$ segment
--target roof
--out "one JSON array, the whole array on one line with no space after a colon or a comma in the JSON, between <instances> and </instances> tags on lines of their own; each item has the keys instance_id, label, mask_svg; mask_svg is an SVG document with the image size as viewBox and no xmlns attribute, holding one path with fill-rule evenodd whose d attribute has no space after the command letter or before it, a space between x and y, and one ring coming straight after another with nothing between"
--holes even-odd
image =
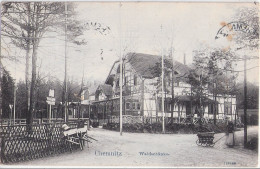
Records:
<instances>
[{"instance_id":1,"label":"roof","mask_svg":"<svg viewBox=\"0 0 260 169\"><path fill-rule=\"evenodd\" d=\"M112 72L116 70L113 70L117 63L118 65L119 61L120 60L118 60L114 62L111 68L106 80L105 81L106 84L107 82L110 83L108 82L111 77L112 76L113 76L115 72Z\"/></svg>"},{"instance_id":2,"label":"roof","mask_svg":"<svg viewBox=\"0 0 260 169\"><path fill-rule=\"evenodd\" d=\"M142 77L152 79L150 78L159 77L161 73L161 56L157 55L144 54L140 53L128 53L126 56L127 61L130 63L137 73L141 75ZM189 73L190 68L187 66L177 61L172 62L172 59L165 59L165 67L172 69L172 64L175 71L179 77L187 76Z\"/></svg>"},{"instance_id":3,"label":"roof","mask_svg":"<svg viewBox=\"0 0 260 169\"><path fill-rule=\"evenodd\" d=\"M101 90L106 96L110 96L113 95L113 89L111 85L106 84L103 84L99 85L99 86L97 90Z\"/></svg>"}]
</instances>

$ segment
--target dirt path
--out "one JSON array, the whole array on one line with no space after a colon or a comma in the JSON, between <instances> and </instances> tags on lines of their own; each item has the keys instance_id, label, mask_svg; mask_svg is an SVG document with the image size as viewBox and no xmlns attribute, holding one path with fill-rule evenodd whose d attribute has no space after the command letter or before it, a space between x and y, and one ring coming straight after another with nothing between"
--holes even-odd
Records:
<instances>
[{"instance_id":1,"label":"dirt path","mask_svg":"<svg viewBox=\"0 0 260 169\"><path fill-rule=\"evenodd\" d=\"M173 167L182 166L193 166L232 167L237 167L241 166L246 167L252 167L256 166L258 157L256 152L248 150L226 148L223 139L216 144L213 148L200 147L196 145L197 136L194 134L171 134L171 135L140 133L124 133L121 137L118 132L101 129L92 129L88 133L99 141L97 142L93 142L90 146L90 148L85 147L84 151L79 151L41 159L16 164L16 165L37 166L175 166ZM152 155L141 155L140 152L156 153ZM216 140L225 134L221 133L214 136ZM258 128L253 130L258 132Z\"/></svg>"}]
</instances>

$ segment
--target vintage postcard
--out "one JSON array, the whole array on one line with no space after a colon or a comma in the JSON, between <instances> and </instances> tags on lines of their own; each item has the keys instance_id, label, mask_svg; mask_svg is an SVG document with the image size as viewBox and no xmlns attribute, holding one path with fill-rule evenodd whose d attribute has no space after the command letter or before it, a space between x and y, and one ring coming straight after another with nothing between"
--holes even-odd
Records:
<instances>
[{"instance_id":1,"label":"vintage postcard","mask_svg":"<svg viewBox=\"0 0 260 169\"><path fill-rule=\"evenodd\" d=\"M1 1L0 94L0 167L112 167L226 167L258 167L259 65L259 5L258 1L232 2L189 2L175 1L139 2L101 1L96 2L80 1Z\"/></svg>"}]
</instances>

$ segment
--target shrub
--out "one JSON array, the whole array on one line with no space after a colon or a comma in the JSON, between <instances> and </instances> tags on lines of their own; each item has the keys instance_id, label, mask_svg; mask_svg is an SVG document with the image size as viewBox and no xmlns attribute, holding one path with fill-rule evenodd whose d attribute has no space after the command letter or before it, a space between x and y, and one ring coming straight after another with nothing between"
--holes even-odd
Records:
<instances>
[{"instance_id":1,"label":"shrub","mask_svg":"<svg viewBox=\"0 0 260 169\"><path fill-rule=\"evenodd\" d=\"M253 138L249 141L247 142L247 146L245 146L249 149L254 150L258 150L258 139L259 138L255 137Z\"/></svg>"}]
</instances>

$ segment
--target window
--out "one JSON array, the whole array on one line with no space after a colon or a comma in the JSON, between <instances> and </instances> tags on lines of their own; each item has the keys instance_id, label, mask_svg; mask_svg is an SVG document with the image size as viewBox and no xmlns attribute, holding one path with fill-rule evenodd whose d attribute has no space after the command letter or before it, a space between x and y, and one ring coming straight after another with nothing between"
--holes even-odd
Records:
<instances>
[{"instance_id":1,"label":"window","mask_svg":"<svg viewBox=\"0 0 260 169\"><path fill-rule=\"evenodd\" d=\"M171 78L169 77L167 78L168 86L171 86L172 82Z\"/></svg>"},{"instance_id":2,"label":"window","mask_svg":"<svg viewBox=\"0 0 260 169\"><path fill-rule=\"evenodd\" d=\"M174 83L175 87L179 87L179 81L178 81Z\"/></svg>"},{"instance_id":3,"label":"window","mask_svg":"<svg viewBox=\"0 0 260 169\"><path fill-rule=\"evenodd\" d=\"M171 102L169 100L165 100L165 110L166 112L170 112L171 110Z\"/></svg>"},{"instance_id":4,"label":"window","mask_svg":"<svg viewBox=\"0 0 260 169\"><path fill-rule=\"evenodd\" d=\"M119 87L119 80L117 80L116 85L116 87Z\"/></svg>"},{"instance_id":5,"label":"window","mask_svg":"<svg viewBox=\"0 0 260 169\"><path fill-rule=\"evenodd\" d=\"M158 107L159 111L162 111L162 102L158 100Z\"/></svg>"},{"instance_id":6,"label":"window","mask_svg":"<svg viewBox=\"0 0 260 169\"><path fill-rule=\"evenodd\" d=\"M134 84L136 87L137 83L137 77L138 76L134 75Z\"/></svg>"},{"instance_id":7,"label":"window","mask_svg":"<svg viewBox=\"0 0 260 169\"><path fill-rule=\"evenodd\" d=\"M126 105L126 110L129 110L130 108L130 103L127 102Z\"/></svg>"},{"instance_id":8,"label":"window","mask_svg":"<svg viewBox=\"0 0 260 169\"><path fill-rule=\"evenodd\" d=\"M140 103L137 103L137 109L140 110Z\"/></svg>"},{"instance_id":9,"label":"window","mask_svg":"<svg viewBox=\"0 0 260 169\"><path fill-rule=\"evenodd\" d=\"M232 103L230 102L224 102L224 114L231 115L232 113Z\"/></svg>"},{"instance_id":10,"label":"window","mask_svg":"<svg viewBox=\"0 0 260 169\"><path fill-rule=\"evenodd\" d=\"M209 104L208 107L208 114L214 114L214 104Z\"/></svg>"},{"instance_id":11,"label":"window","mask_svg":"<svg viewBox=\"0 0 260 169\"><path fill-rule=\"evenodd\" d=\"M124 80L124 81L125 86L128 82L128 77L126 76Z\"/></svg>"},{"instance_id":12,"label":"window","mask_svg":"<svg viewBox=\"0 0 260 169\"><path fill-rule=\"evenodd\" d=\"M216 107L216 114L218 114L218 104L209 104L208 107L208 114L214 114L214 111Z\"/></svg>"},{"instance_id":13,"label":"window","mask_svg":"<svg viewBox=\"0 0 260 169\"><path fill-rule=\"evenodd\" d=\"M132 103L132 108L135 109L136 109L136 103Z\"/></svg>"},{"instance_id":14,"label":"window","mask_svg":"<svg viewBox=\"0 0 260 169\"><path fill-rule=\"evenodd\" d=\"M196 105L195 110L194 114L200 115L199 114L199 107L197 106Z\"/></svg>"}]
</instances>

